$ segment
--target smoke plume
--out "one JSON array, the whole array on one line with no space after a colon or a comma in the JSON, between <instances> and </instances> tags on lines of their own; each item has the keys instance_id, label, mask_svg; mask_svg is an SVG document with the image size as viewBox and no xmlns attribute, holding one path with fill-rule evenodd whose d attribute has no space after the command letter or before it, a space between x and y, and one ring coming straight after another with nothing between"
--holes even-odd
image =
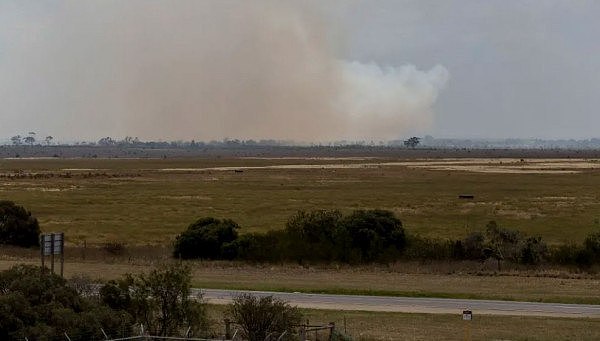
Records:
<instances>
[{"instance_id":1,"label":"smoke plume","mask_svg":"<svg viewBox=\"0 0 600 341\"><path fill-rule=\"evenodd\" d=\"M278 1L154 1L130 0L78 1L36 2L7 1L0 5L0 95L2 118L0 133L5 136L33 130L66 139L96 138L103 136L138 136L143 139L176 139L267 138L303 141L319 141L399 138L403 133L427 129L433 118L432 107L449 74L443 66L436 66L428 71L421 71L411 65L387 66L343 60L343 52L333 48L344 45L333 41L332 28L316 6Z\"/></svg>"}]
</instances>

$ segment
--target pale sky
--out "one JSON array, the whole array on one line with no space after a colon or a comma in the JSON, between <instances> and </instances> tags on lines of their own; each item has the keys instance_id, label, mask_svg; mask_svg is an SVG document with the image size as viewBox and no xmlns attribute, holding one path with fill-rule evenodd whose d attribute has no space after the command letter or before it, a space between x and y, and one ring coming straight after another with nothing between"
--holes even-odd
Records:
<instances>
[{"instance_id":1,"label":"pale sky","mask_svg":"<svg viewBox=\"0 0 600 341\"><path fill-rule=\"evenodd\" d=\"M600 136L600 19L600 1L554 1L550 0L514 1L419 1L367 1L346 11L342 16L348 28L349 52L350 58L388 63L412 63L424 67L439 63L448 69L452 78L435 104L435 122L431 131L433 135L464 137L511 137L580 138Z\"/></svg>"},{"instance_id":2,"label":"pale sky","mask_svg":"<svg viewBox=\"0 0 600 341\"><path fill-rule=\"evenodd\" d=\"M0 140L31 131L65 140L131 135L146 139L286 138L304 141L346 139L394 139L416 134L440 137L466 137L579 138L600 137L600 1L399 1L268 1L114 0L40 1L0 0Z\"/></svg>"}]
</instances>

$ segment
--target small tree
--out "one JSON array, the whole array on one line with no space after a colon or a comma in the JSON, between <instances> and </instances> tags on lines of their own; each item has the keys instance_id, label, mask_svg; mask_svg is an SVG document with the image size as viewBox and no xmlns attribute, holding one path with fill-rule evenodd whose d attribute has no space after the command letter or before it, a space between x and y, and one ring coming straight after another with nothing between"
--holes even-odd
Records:
<instances>
[{"instance_id":1,"label":"small tree","mask_svg":"<svg viewBox=\"0 0 600 341\"><path fill-rule=\"evenodd\" d=\"M11 141L13 145L17 146L22 144L22 137L20 135L16 135L11 137Z\"/></svg>"},{"instance_id":2,"label":"small tree","mask_svg":"<svg viewBox=\"0 0 600 341\"><path fill-rule=\"evenodd\" d=\"M35 137L36 133L34 132L29 132L27 137L24 138L25 143L30 144L32 147L36 140Z\"/></svg>"},{"instance_id":3,"label":"small tree","mask_svg":"<svg viewBox=\"0 0 600 341\"><path fill-rule=\"evenodd\" d=\"M263 341L269 336L281 336L284 332L290 336L293 334L294 326L301 322L302 316L298 309L289 305L288 303L272 296L259 297L248 294L243 294L234 298L233 303L229 305L226 314L230 318L242 328L244 338L250 341Z\"/></svg>"},{"instance_id":4,"label":"small tree","mask_svg":"<svg viewBox=\"0 0 600 341\"><path fill-rule=\"evenodd\" d=\"M408 148L415 148L420 144L420 140L422 140L418 137L412 137L404 141L404 145Z\"/></svg>"},{"instance_id":5,"label":"small tree","mask_svg":"<svg viewBox=\"0 0 600 341\"><path fill-rule=\"evenodd\" d=\"M51 136L46 136L45 139L46 144L49 145L50 145L53 139L53 137Z\"/></svg>"},{"instance_id":6,"label":"small tree","mask_svg":"<svg viewBox=\"0 0 600 341\"><path fill-rule=\"evenodd\" d=\"M171 336L182 333L189 328L191 335L201 335L207 328L207 321L205 307L201 295L191 298L191 269L187 266L177 263L153 270L148 274L133 275L129 274L119 281L110 281L100 289L100 296L102 301L113 309L126 311L132 315L137 323L142 323L151 334L161 336Z\"/></svg>"},{"instance_id":7,"label":"small tree","mask_svg":"<svg viewBox=\"0 0 600 341\"><path fill-rule=\"evenodd\" d=\"M0 244L6 244L24 247L39 246L39 236L40 230L38 222L36 218L32 216L31 212L27 211L24 207L16 205L13 201L0 201Z\"/></svg>"},{"instance_id":8,"label":"small tree","mask_svg":"<svg viewBox=\"0 0 600 341\"><path fill-rule=\"evenodd\" d=\"M101 146L112 146L116 144L116 141L110 137L105 137L98 140L97 144Z\"/></svg>"},{"instance_id":9,"label":"small tree","mask_svg":"<svg viewBox=\"0 0 600 341\"><path fill-rule=\"evenodd\" d=\"M31 265L17 265L8 270L0 272L0 340L64 340L66 332L72 341L95 340L105 339L100 328L109 331L121 331L123 336L129 336L130 318L128 314L116 314L108 307L81 295L74 289L61 277Z\"/></svg>"},{"instance_id":10,"label":"small tree","mask_svg":"<svg viewBox=\"0 0 600 341\"><path fill-rule=\"evenodd\" d=\"M25 136L24 142L30 145L30 147L31 145L32 147L35 142L35 138L32 136L27 136L26 138Z\"/></svg>"}]
</instances>

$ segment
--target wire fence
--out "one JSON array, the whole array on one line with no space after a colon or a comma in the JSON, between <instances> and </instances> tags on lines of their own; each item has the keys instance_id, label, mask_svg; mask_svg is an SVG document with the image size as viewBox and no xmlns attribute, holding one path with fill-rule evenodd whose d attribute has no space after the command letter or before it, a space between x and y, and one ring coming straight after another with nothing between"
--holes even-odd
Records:
<instances>
[{"instance_id":1,"label":"wire fence","mask_svg":"<svg viewBox=\"0 0 600 341\"><path fill-rule=\"evenodd\" d=\"M167 336L151 335L145 330L143 325L138 325L134 328L114 330L106 330L101 328L100 330L90 330L74 334L63 333L66 341L80 340L99 341L118 341L133 340L148 341L169 340L202 341L245 341L241 331L241 327L225 319L223 325L224 329L222 334L218 337L213 336L204 338L189 336L190 329L182 334L187 336ZM336 331L334 322L324 325L310 325L309 323L295 326L294 331L279 333L274 332L266 335L265 341L272 341L295 340L305 341L309 340L313 341L330 341L335 340ZM30 341L26 336L23 340Z\"/></svg>"}]
</instances>

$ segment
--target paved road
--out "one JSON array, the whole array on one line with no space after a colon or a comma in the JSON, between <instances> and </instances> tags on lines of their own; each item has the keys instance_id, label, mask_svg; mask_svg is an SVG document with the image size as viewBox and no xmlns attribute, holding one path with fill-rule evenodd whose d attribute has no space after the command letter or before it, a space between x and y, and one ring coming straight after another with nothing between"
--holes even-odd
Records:
<instances>
[{"instance_id":1,"label":"paved road","mask_svg":"<svg viewBox=\"0 0 600 341\"><path fill-rule=\"evenodd\" d=\"M600 318L600 305L565 304L485 300L401 297L344 295L293 293L257 291L248 291L209 289L195 289L197 293L201 291L210 303L221 304L230 303L233 297L242 293L249 293L260 296L272 295L299 307L303 308L374 311L424 313L459 314L465 309L471 309L474 315L479 314L509 315L551 316L560 317L589 317Z\"/></svg>"}]
</instances>

